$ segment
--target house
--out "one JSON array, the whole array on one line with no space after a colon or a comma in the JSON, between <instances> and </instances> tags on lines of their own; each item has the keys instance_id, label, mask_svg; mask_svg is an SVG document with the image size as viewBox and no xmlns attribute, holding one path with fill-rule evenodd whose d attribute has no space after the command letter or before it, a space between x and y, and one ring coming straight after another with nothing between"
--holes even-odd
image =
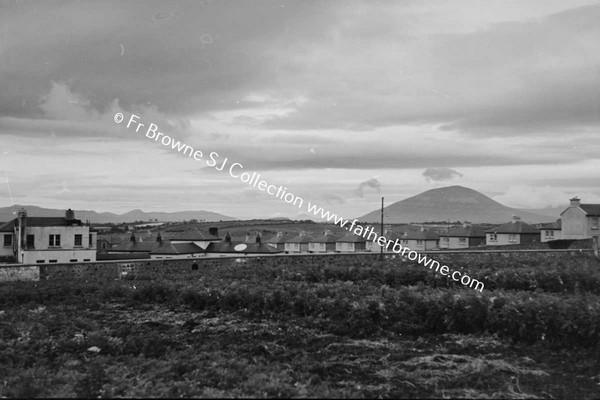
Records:
<instances>
[{"instance_id":1,"label":"house","mask_svg":"<svg viewBox=\"0 0 600 400\"><path fill-rule=\"evenodd\" d=\"M352 233L348 233L348 234L340 238L336 242L335 252L362 252L366 251L366 241L363 237L356 235Z\"/></svg>"},{"instance_id":2,"label":"house","mask_svg":"<svg viewBox=\"0 0 600 400\"><path fill-rule=\"evenodd\" d=\"M367 226L367 232L376 232L377 236L373 235L372 237L366 236L365 250L369 252L380 253L381 251L381 246L377 243L377 239L380 235L381 229L376 229L371 226ZM390 240L394 241L401 237L397 234L393 233L390 225L384 226L384 235L386 242ZM391 247L387 247L389 248L384 248L384 252L391 252Z\"/></svg>"},{"instance_id":3,"label":"house","mask_svg":"<svg viewBox=\"0 0 600 400\"><path fill-rule=\"evenodd\" d=\"M311 241L314 242L314 238L307 236L305 232L301 232L299 235L292 238L286 240L284 248L286 253L309 253L309 244Z\"/></svg>"},{"instance_id":4,"label":"house","mask_svg":"<svg viewBox=\"0 0 600 400\"><path fill-rule=\"evenodd\" d=\"M206 254L205 249L202 248L195 243L191 242L184 242L174 243L170 240L166 239L162 239L159 232L157 239L158 245L152 250L149 253L151 259L172 259L191 258L204 257Z\"/></svg>"},{"instance_id":5,"label":"house","mask_svg":"<svg viewBox=\"0 0 600 400\"><path fill-rule=\"evenodd\" d=\"M546 242L554 240L562 239L562 223L561 219L557 219L555 222L547 224L542 224L539 226L540 232L540 242Z\"/></svg>"},{"instance_id":6,"label":"house","mask_svg":"<svg viewBox=\"0 0 600 400\"><path fill-rule=\"evenodd\" d=\"M491 230L486 231L486 244L494 246L501 245L523 244L536 243L540 241L540 230L534 227L521 221L518 216L514 216L511 222L499 226Z\"/></svg>"},{"instance_id":7,"label":"house","mask_svg":"<svg viewBox=\"0 0 600 400\"><path fill-rule=\"evenodd\" d=\"M412 250L418 251L435 250L439 249L440 235L436 232L421 227L419 230L411 232L405 232L401 237L399 241L402 246L407 247Z\"/></svg>"},{"instance_id":8,"label":"house","mask_svg":"<svg viewBox=\"0 0 600 400\"><path fill-rule=\"evenodd\" d=\"M562 239L586 239L591 238L600 234L599 228L600 208L600 204L581 204L579 198L572 198L570 201L570 206L561 213L562 233Z\"/></svg>"},{"instance_id":9,"label":"house","mask_svg":"<svg viewBox=\"0 0 600 400\"><path fill-rule=\"evenodd\" d=\"M262 255L283 253L282 251L277 249L272 246L262 243L260 235L257 235L254 243L233 242L228 232L223 241L219 242L211 242L205 251L207 257L220 257L240 255Z\"/></svg>"},{"instance_id":10,"label":"house","mask_svg":"<svg viewBox=\"0 0 600 400\"><path fill-rule=\"evenodd\" d=\"M285 250L285 244L287 239L288 239L284 234L283 232L279 231L276 235L265 241L266 244L283 251Z\"/></svg>"},{"instance_id":11,"label":"house","mask_svg":"<svg viewBox=\"0 0 600 400\"><path fill-rule=\"evenodd\" d=\"M218 235L218 228L214 227L209 228L208 233L205 233L194 227L170 238L170 242L174 244L190 243L194 244L202 249L206 249L210 243L217 242L221 240Z\"/></svg>"},{"instance_id":12,"label":"house","mask_svg":"<svg viewBox=\"0 0 600 400\"><path fill-rule=\"evenodd\" d=\"M316 253L335 252L336 248L336 242L339 237L338 235L334 235L330 230L326 230L323 235L316 238L315 237L313 241L309 242L308 251L312 253Z\"/></svg>"},{"instance_id":13,"label":"house","mask_svg":"<svg viewBox=\"0 0 600 400\"><path fill-rule=\"evenodd\" d=\"M26 210L22 209L18 213L17 218L4 224L0 229L2 237L2 246L0 252L0 257L7 260L25 264L48 263L65 263L91 261L96 261L96 240L97 232L90 230L89 224L84 224L81 220L75 219L74 212L70 209L65 212L65 217L28 217Z\"/></svg>"},{"instance_id":14,"label":"house","mask_svg":"<svg viewBox=\"0 0 600 400\"><path fill-rule=\"evenodd\" d=\"M144 241L140 239L136 238L135 234L131 233L130 239L125 242L107 249L107 254L137 254L146 259L150 252L160 246L160 233L158 233L156 241L152 240Z\"/></svg>"},{"instance_id":15,"label":"house","mask_svg":"<svg viewBox=\"0 0 600 400\"><path fill-rule=\"evenodd\" d=\"M482 228L470 226L469 224L463 224L463 226L450 228L447 233L440 233L440 249L456 249L474 247L486 244L486 231Z\"/></svg>"}]
</instances>

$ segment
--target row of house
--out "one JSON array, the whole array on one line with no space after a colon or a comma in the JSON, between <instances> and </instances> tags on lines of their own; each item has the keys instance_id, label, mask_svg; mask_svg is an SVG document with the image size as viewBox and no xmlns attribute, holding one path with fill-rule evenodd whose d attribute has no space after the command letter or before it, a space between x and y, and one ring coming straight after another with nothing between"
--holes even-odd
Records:
<instances>
[{"instance_id":1,"label":"row of house","mask_svg":"<svg viewBox=\"0 0 600 400\"><path fill-rule=\"evenodd\" d=\"M96 261L97 242L101 244L101 251L118 256L127 254L129 258L139 256L143 258L180 258L215 257L237 255L289 253L367 252L377 252L381 250L377 243L351 233L340 236L327 231L316 238L303 233L293 237L286 237L280 232L263 243L260 235L241 241L233 241L228 234L221 240L217 228L210 228L207 234L194 228L165 239L159 232L155 240L143 241L132 234L129 240L116 246L97 240L97 232L75 217L74 213L70 208L63 217L28 217L26 210L20 210L16 218L0 227L0 261L30 264ZM533 226L525 223L515 216L511 222L487 230L467 225L451 228L446 232L439 233L423 228L413 231L395 233L387 226L384 235L386 239L399 242L402 246L418 251L467 248L485 245L503 245L526 244L563 239L587 239L599 236L600 204L582 204L578 198L572 198L569 207L562 212L560 219L552 223Z\"/></svg>"}]
</instances>

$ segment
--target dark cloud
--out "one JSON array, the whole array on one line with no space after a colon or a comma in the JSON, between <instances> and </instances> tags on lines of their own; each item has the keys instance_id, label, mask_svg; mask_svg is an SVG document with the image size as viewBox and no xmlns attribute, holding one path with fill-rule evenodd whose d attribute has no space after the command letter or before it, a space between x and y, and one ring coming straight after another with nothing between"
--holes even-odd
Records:
<instances>
[{"instance_id":1,"label":"dark cloud","mask_svg":"<svg viewBox=\"0 0 600 400\"><path fill-rule=\"evenodd\" d=\"M449 168L427 168L422 175L429 181L443 181L450 180L456 177L462 177L463 175L457 171L453 169Z\"/></svg>"},{"instance_id":2,"label":"dark cloud","mask_svg":"<svg viewBox=\"0 0 600 400\"><path fill-rule=\"evenodd\" d=\"M367 180L360 183L356 189L355 188L354 194L359 197L363 197L364 195L364 190L367 188L374 189L378 193L380 192L381 188L381 184L376 178L372 178Z\"/></svg>"}]
</instances>

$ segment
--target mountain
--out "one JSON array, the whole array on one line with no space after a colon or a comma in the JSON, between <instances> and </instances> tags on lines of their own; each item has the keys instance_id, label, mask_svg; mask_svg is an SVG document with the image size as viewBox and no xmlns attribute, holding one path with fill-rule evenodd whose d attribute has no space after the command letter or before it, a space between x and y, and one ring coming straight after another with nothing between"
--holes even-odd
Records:
<instances>
[{"instance_id":1,"label":"mountain","mask_svg":"<svg viewBox=\"0 0 600 400\"><path fill-rule=\"evenodd\" d=\"M384 208L384 223L391 223L429 222L444 221L468 221L474 223L490 223L497 224L509 222L513 215L517 215L525 222L531 223L548 222L556 220L556 216L539 214L507 207L472 189L459 186L451 186L427 191L415 196L394 203ZM375 210L359 218L360 221L372 223L380 221L381 210Z\"/></svg>"},{"instance_id":2,"label":"mountain","mask_svg":"<svg viewBox=\"0 0 600 400\"><path fill-rule=\"evenodd\" d=\"M157 220L163 222L174 222L192 219L210 221L231 221L237 219L217 213L203 210L199 211L186 211L169 213L167 212L144 212L140 209L136 209L120 215L108 212L98 213L94 211L84 210L75 210L75 218L79 219L83 221L88 220L95 223L114 223ZM19 209L24 208L27 210L28 216L47 217L60 217L65 215L65 210L52 209L48 209L35 206L30 206L12 205L14 206L0 208L0 221L5 222L15 218Z\"/></svg>"}]
</instances>

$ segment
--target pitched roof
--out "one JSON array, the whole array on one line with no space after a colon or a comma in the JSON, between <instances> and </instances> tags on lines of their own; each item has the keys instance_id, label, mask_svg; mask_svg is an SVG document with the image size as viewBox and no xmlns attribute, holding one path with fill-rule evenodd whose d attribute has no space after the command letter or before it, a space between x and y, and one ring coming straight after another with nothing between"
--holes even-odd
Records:
<instances>
[{"instance_id":1,"label":"pitched roof","mask_svg":"<svg viewBox=\"0 0 600 400\"><path fill-rule=\"evenodd\" d=\"M161 242L154 240L144 242L137 239L133 235L133 237L122 243L107 250L110 252L144 252L148 253L153 250L157 248L161 245Z\"/></svg>"},{"instance_id":2,"label":"pitched roof","mask_svg":"<svg viewBox=\"0 0 600 400\"><path fill-rule=\"evenodd\" d=\"M490 230L487 230L486 233L502 233L517 234L515 233L523 234L527 233L534 234L539 234L540 230L532 226L521 221L514 222L510 222L499 226Z\"/></svg>"},{"instance_id":3,"label":"pitched roof","mask_svg":"<svg viewBox=\"0 0 600 400\"><path fill-rule=\"evenodd\" d=\"M407 232L405 236L402 236L402 239L419 240L439 240L440 235L437 233L433 231L427 230L420 230L412 232Z\"/></svg>"},{"instance_id":4,"label":"pitched roof","mask_svg":"<svg viewBox=\"0 0 600 400\"><path fill-rule=\"evenodd\" d=\"M170 240L179 241L216 241L220 240L220 238L211 234L200 231L196 226L192 228L187 230L179 234L173 236Z\"/></svg>"},{"instance_id":5,"label":"pitched roof","mask_svg":"<svg viewBox=\"0 0 600 400\"><path fill-rule=\"evenodd\" d=\"M13 221L10 221L1 226L0 227L0 232L14 232L15 220L11 220Z\"/></svg>"},{"instance_id":6,"label":"pitched roof","mask_svg":"<svg viewBox=\"0 0 600 400\"><path fill-rule=\"evenodd\" d=\"M340 237L339 235L329 234L324 234L322 235L312 239L310 243L335 243Z\"/></svg>"},{"instance_id":7,"label":"pitched roof","mask_svg":"<svg viewBox=\"0 0 600 400\"><path fill-rule=\"evenodd\" d=\"M551 230L561 230L561 219L559 219L556 221L551 223L543 224L540 227L540 229Z\"/></svg>"},{"instance_id":8,"label":"pitched roof","mask_svg":"<svg viewBox=\"0 0 600 400\"><path fill-rule=\"evenodd\" d=\"M285 240L285 243L305 243L314 242L314 238L310 237L312 236L303 235L299 235L292 238Z\"/></svg>"},{"instance_id":9,"label":"pitched roof","mask_svg":"<svg viewBox=\"0 0 600 400\"><path fill-rule=\"evenodd\" d=\"M580 204L580 208L584 210L588 216L600 216L600 204Z\"/></svg>"},{"instance_id":10,"label":"pitched roof","mask_svg":"<svg viewBox=\"0 0 600 400\"><path fill-rule=\"evenodd\" d=\"M207 247L205 251L207 253L219 253L242 254L268 254L281 253L282 251L272 246L261 243L228 242L224 241L222 242L211 242Z\"/></svg>"},{"instance_id":11,"label":"pitched roof","mask_svg":"<svg viewBox=\"0 0 600 400\"><path fill-rule=\"evenodd\" d=\"M83 226L83 223L79 219L68 220L63 217L26 217L26 225L29 227L45 227L66 226L70 226L74 225ZM16 218L6 223L1 227L0 226L0 231L6 232L7 231L12 231L17 224L18 226L18 219Z\"/></svg>"},{"instance_id":12,"label":"pitched roof","mask_svg":"<svg viewBox=\"0 0 600 400\"><path fill-rule=\"evenodd\" d=\"M337 240L336 242L347 243L358 243L365 242L366 244L366 240L363 237L356 235L352 233L348 233L342 237Z\"/></svg>"},{"instance_id":13,"label":"pitched roof","mask_svg":"<svg viewBox=\"0 0 600 400\"><path fill-rule=\"evenodd\" d=\"M449 229L447 233L440 234L440 237L476 237L485 238L486 234L485 233L485 229L478 227L469 226L467 227L459 226L461 227L454 227Z\"/></svg>"},{"instance_id":14,"label":"pitched roof","mask_svg":"<svg viewBox=\"0 0 600 400\"><path fill-rule=\"evenodd\" d=\"M150 254L158 255L168 254L172 254L176 255L181 254L185 254L204 253L204 250L195 244L193 243L172 243L168 240L163 240L158 247L150 251Z\"/></svg>"},{"instance_id":15,"label":"pitched roof","mask_svg":"<svg viewBox=\"0 0 600 400\"><path fill-rule=\"evenodd\" d=\"M284 235L276 235L265 241L266 243L270 243L275 244L284 243L287 241L288 237Z\"/></svg>"}]
</instances>

